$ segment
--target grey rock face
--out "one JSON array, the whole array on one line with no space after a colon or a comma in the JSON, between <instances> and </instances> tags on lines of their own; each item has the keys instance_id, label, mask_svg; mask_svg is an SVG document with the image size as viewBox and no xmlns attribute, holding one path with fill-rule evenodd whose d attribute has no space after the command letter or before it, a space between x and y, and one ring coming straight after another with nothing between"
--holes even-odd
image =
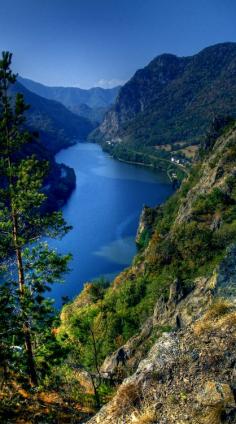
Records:
<instances>
[{"instance_id":1,"label":"grey rock face","mask_svg":"<svg viewBox=\"0 0 236 424\"><path fill-rule=\"evenodd\" d=\"M230 247L226 256L219 266L216 282L215 293L214 291L215 296L227 298L236 303L236 244Z\"/></svg>"}]
</instances>

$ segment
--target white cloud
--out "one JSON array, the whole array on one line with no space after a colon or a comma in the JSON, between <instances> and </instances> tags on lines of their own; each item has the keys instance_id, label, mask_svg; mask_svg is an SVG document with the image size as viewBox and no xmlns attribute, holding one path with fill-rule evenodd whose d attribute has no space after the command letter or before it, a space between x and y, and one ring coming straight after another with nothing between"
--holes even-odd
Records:
<instances>
[{"instance_id":1,"label":"white cloud","mask_svg":"<svg viewBox=\"0 0 236 424\"><path fill-rule=\"evenodd\" d=\"M108 88L112 88L117 86L124 85L126 82L126 80L119 79L115 78L111 79L102 79L98 80L95 84L96 87Z\"/></svg>"}]
</instances>

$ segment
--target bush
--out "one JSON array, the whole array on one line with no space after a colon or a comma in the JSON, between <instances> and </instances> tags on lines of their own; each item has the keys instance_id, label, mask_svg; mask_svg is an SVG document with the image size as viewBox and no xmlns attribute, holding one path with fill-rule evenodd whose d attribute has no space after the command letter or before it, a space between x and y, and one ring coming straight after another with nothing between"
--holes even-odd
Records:
<instances>
[{"instance_id":1,"label":"bush","mask_svg":"<svg viewBox=\"0 0 236 424\"><path fill-rule=\"evenodd\" d=\"M208 320L213 320L218 318L230 312L232 308L232 304L226 299L222 298L219 298L213 302L205 316L205 319Z\"/></svg>"},{"instance_id":2,"label":"bush","mask_svg":"<svg viewBox=\"0 0 236 424\"><path fill-rule=\"evenodd\" d=\"M140 390L140 388L137 383L131 382L129 383L123 384L119 389L116 396L116 402L119 408L116 410L119 411L120 416L121 415L125 413L126 415L129 410L139 406L140 403L142 398Z\"/></svg>"}]
</instances>

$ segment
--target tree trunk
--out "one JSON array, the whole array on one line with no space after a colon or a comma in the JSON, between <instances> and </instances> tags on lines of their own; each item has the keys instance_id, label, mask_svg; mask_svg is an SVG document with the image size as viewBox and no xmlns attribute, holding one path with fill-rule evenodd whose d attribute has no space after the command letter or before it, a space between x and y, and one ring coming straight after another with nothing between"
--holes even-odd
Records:
<instances>
[{"instance_id":1,"label":"tree trunk","mask_svg":"<svg viewBox=\"0 0 236 424\"><path fill-rule=\"evenodd\" d=\"M91 377L94 390L94 392L96 403L96 407L99 408L100 408L101 404L100 400L100 396L98 390L101 384L101 376L98 361L98 354L97 349L95 336L93 331L91 327L90 326L90 331L92 336L93 346L93 351L95 366L95 368L97 372L98 384L96 384L96 376L93 380L93 377Z\"/></svg>"},{"instance_id":2,"label":"tree trunk","mask_svg":"<svg viewBox=\"0 0 236 424\"><path fill-rule=\"evenodd\" d=\"M21 248L18 243L18 217L13 204L12 205L11 187L13 187L12 175L11 152L11 144L9 128L9 121L7 121L5 128L5 134L7 145L7 155L9 176L10 200L12 220L13 229L12 233L14 246L17 262L18 277L19 291L20 300L23 301L25 282ZM24 318L23 328L23 332L25 340L25 345L27 356L28 373L30 378L31 384L37 386L37 377L33 354L31 338L30 326L28 320ZM8 87L9 81L7 73L8 71L6 69L3 78L3 109L7 119L8 114L9 110L8 93Z\"/></svg>"},{"instance_id":3,"label":"tree trunk","mask_svg":"<svg viewBox=\"0 0 236 424\"><path fill-rule=\"evenodd\" d=\"M13 235L14 245L16 256L17 261L18 279L20 298L23 299L24 293L25 284L24 273L21 249L18 244L18 224L17 215L14 211L12 214L13 228ZM25 341L25 345L27 356L27 361L28 371L30 379L32 385L37 386L38 383L32 348L31 335L29 322L24 318L23 328L23 332Z\"/></svg>"},{"instance_id":4,"label":"tree trunk","mask_svg":"<svg viewBox=\"0 0 236 424\"><path fill-rule=\"evenodd\" d=\"M96 381L96 377L93 377L92 373L90 373L90 376L92 384L94 391L94 395L96 404L96 408L98 408L98 410L101 406L100 398L98 390L99 386L97 388Z\"/></svg>"}]
</instances>

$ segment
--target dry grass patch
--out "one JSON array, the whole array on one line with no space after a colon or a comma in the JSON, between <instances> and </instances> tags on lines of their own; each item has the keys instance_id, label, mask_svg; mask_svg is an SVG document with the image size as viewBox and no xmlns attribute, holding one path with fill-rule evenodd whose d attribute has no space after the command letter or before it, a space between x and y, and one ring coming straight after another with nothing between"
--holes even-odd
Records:
<instances>
[{"instance_id":1,"label":"dry grass patch","mask_svg":"<svg viewBox=\"0 0 236 424\"><path fill-rule=\"evenodd\" d=\"M204 316L194 324L193 328L194 332L197 336L206 333L219 330L221 331L224 329L226 330L233 327L236 327L236 316L235 307L232 303L225 299L218 299L212 304Z\"/></svg>"},{"instance_id":2,"label":"dry grass patch","mask_svg":"<svg viewBox=\"0 0 236 424\"><path fill-rule=\"evenodd\" d=\"M223 411L223 406L221 405L216 405L216 406L209 408L208 412L203 416L200 422L202 424L221 424L222 422L221 418Z\"/></svg>"},{"instance_id":3,"label":"dry grass patch","mask_svg":"<svg viewBox=\"0 0 236 424\"><path fill-rule=\"evenodd\" d=\"M179 151L179 152L184 154L187 158L191 159L194 158L198 150L198 146L196 145L191 145L193 146L189 146L184 148L180 150Z\"/></svg>"},{"instance_id":4,"label":"dry grass patch","mask_svg":"<svg viewBox=\"0 0 236 424\"><path fill-rule=\"evenodd\" d=\"M142 424L152 424L156 423L156 412L149 408L146 409L140 412L136 415L132 421L133 423Z\"/></svg>"},{"instance_id":5,"label":"dry grass patch","mask_svg":"<svg viewBox=\"0 0 236 424\"><path fill-rule=\"evenodd\" d=\"M216 319L228 313L232 310L233 304L226 299L221 298L219 299L218 299L214 302L212 304L205 315L205 319L207 320L211 320Z\"/></svg>"},{"instance_id":6,"label":"dry grass patch","mask_svg":"<svg viewBox=\"0 0 236 424\"><path fill-rule=\"evenodd\" d=\"M123 415L125 412L125 414L129 411L134 409L139 406L142 398L140 388L137 383L131 382L121 386L118 390L116 397L116 410L118 413L118 415Z\"/></svg>"}]
</instances>

